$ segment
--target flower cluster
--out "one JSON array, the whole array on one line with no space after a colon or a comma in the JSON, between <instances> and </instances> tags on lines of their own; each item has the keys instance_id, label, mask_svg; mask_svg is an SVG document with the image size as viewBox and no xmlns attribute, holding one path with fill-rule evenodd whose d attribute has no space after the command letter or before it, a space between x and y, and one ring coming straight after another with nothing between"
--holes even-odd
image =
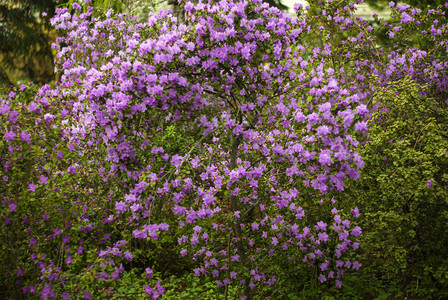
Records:
<instances>
[{"instance_id":1,"label":"flower cluster","mask_svg":"<svg viewBox=\"0 0 448 300\"><path fill-rule=\"evenodd\" d=\"M362 267L351 255L358 249L362 231L355 221L359 214L358 208L337 210L334 201L325 200L328 194L344 191L344 181L357 179L364 164L357 152L358 140L368 132L368 100L376 88L405 74L421 81L432 80L439 89L445 89L447 62L429 60L428 52L412 49L390 51L376 48L372 27L354 15L354 3L337 8L333 2L316 4L323 14L317 19L309 11L297 6L297 19L258 0L240 1L222 0L196 3L184 2L185 21L180 21L169 12L149 13L147 21L139 23L133 18L108 12L104 18L95 18L90 7L83 13L70 14L67 9L59 9L51 24L61 32L56 43L58 81L54 87L42 86L33 97L25 87L0 102L0 117L6 129L1 141L6 150L1 153L3 204L2 218L5 228L24 228L18 239L26 240L27 257L20 256L21 263L5 265L5 272L26 273L27 280L15 282L27 293L40 293L43 299L54 298L57 293L68 299L67 290L101 296L114 294L113 284L141 251L138 246L158 239L165 233L178 235L178 252L196 262L195 274L208 276L220 286L241 285L248 287L245 296L258 285L274 286L283 272L276 262L285 262L296 268L319 269L318 281L331 281L341 287L344 271ZM402 26L391 30L398 33L403 27L417 25L420 12L398 5L394 11L400 17ZM446 46L446 25L434 22L428 35L442 48ZM150 284L143 291L155 299L165 291L159 282L147 275ZM73 283L90 276L97 283L86 290ZM165 143L170 133L183 140L177 145ZM313 42L317 29L322 45ZM38 282L31 277L36 271L42 274ZM74 10L81 11L82 6L74 5ZM94 260L84 266L87 257Z\"/></svg>"}]
</instances>

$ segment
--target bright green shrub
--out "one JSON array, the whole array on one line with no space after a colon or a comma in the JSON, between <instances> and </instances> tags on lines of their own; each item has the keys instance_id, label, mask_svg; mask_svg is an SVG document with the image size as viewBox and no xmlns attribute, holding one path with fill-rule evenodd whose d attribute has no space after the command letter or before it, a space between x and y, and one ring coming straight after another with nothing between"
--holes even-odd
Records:
<instances>
[{"instance_id":1,"label":"bright green shrub","mask_svg":"<svg viewBox=\"0 0 448 300\"><path fill-rule=\"evenodd\" d=\"M372 100L376 108L370 121L368 138L360 152L366 163L360 180L350 185L343 197L363 208L362 220L364 231L362 250L365 269L361 273L366 272L370 287L379 280L379 289L398 285L411 295L422 296L444 297L448 295L448 169L448 116L446 99L439 95L433 95L429 86L423 88L408 78L404 78L377 90Z\"/></svg>"}]
</instances>

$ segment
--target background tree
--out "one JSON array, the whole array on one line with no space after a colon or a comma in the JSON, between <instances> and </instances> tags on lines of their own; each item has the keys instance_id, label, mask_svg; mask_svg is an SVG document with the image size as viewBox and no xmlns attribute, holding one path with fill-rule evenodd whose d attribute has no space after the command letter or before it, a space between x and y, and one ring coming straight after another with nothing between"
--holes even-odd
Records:
<instances>
[{"instance_id":1,"label":"background tree","mask_svg":"<svg viewBox=\"0 0 448 300\"><path fill-rule=\"evenodd\" d=\"M11 83L15 84L19 81L26 81L30 80L35 82L46 83L54 79L53 64L54 59L51 47L51 42L54 37L54 32L51 28L49 18L41 18L43 12L48 13L49 17L53 16L56 6L65 2L61 0L5 0L0 3L0 68L2 71L1 81L8 86Z\"/></svg>"}]
</instances>

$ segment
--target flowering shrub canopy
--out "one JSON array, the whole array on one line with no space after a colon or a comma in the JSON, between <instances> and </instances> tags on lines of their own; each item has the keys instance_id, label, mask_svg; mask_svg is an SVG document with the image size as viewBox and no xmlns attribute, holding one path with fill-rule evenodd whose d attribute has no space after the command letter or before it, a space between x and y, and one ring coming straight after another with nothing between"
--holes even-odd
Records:
<instances>
[{"instance_id":1,"label":"flowering shrub canopy","mask_svg":"<svg viewBox=\"0 0 448 300\"><path fill-rule=\"evenodd\" d=\"M115 15L110 10L103 19L93 18L91 7L81 13L82 6L74 6L75 14L60 8L51 23L61 33L54 47L57 51L57 69L60 79L54 87L46 85L33 94L33 88L24 87L1 102L0 115L5 131L1 143L4 236L16 235L16 242L7 244L16 259L3 263L4 272L23 293L38 293L43 299L83 294L85 298L111 295L117 292L117 280L124 278L134 263L144 265L146 285L139 289L157 299L165 290L152 273L154 263L145 252L167 234L178 238L178 254L194 260L195 275L213 279L218 286L244 286L242 297L250 297L256 285L275 286L285 271L281 266L287 264L294 270L307 270L321 282L330 281L341 287L344 271L361 267L351 254L358 249L362 230L353 220L359 216L358 208L340 209L324 196L344 191L344 181L357 179L364 164L356 149L368 131L369 101L376 88L405 75L422 84L430 80L437 91L446 91L446 62L432 57L446 49L446 25L434 22L422 36L435 44L433 52L404 48L388 53L376 47L374 30L367 22L353 16L355 6L348 1L313 3L322 13L316 17L300 6L296 7L297 19L257 0L237 2L223 0L183 4L186 22L179 22L170 12L150 13L146 22L138 23L128 15ZM396 36L403 28L420 26L420 11L398 5L393 11L401 19L400 29L390 29ZM430 12L438 17L441 11Z\"/></svg>"}]
</instances>

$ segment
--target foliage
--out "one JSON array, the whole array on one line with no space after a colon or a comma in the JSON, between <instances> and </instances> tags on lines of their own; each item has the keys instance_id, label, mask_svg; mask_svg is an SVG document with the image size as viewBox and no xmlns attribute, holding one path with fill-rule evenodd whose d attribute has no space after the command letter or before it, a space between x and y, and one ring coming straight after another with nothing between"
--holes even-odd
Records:
<instances>
[{"instance_id":1,"label":"foliage","mask_svg":"<svg viewBox=\"0 0 448 300\"><path fill-rule=\"evenodd\" d=\"M3 82L8 82L16 84L18 80L26 81L31 80L40 83L46 83L51 81L54 77L53 70L54 66L53 61L54 59L51 47L52 33L54 34L47 19L41 19L41 13L54 13L56 6L62 3L62 1L52 0L23 0L19 1L7 0L0 3L0 68L1 76L4 77Z\"/></svg>"},{"instance_id":2,"label":"foliage","mask_svg":"<svg viewBox=\"0 0 448 300\"><path fill-rule=\"evenodd\" d=\"M388 6L390 2L397 4L399 3L404 4L402 3L408 4L416 8L424 9L429 7L427 6L431 6L431 8L435 8L440 5L442 5L446 2L439 0L406 0L400 1L380 0L366 0L365 2L375 9L380 8L384 8Z\"/></svg>"},{"instance_id":3,"label":"foliage","mask_svg":"<svg viewBox=\"0 0 448 300\"><path fill-rule=\"evenodd\" d=\"M399 46L394 50L376 47L375 29L365 21L354 17L355 3L314 1L312 5L318 16L296 5L296 19L258 0L249 2L213 1L202 3L183 2L185 24L168 12L150 13L146 22L109 10L104 17L95 17L93 8L73 3L73 15L67 8L59 9L51 22L61 35L53 47L58 51L56 65L60 80L53 86L15 88L0 104L1 144L2 241L1 282L5 297L71 298L82 294L86 299L159 297L168 294L255 298L352 297L358 290L351 274L361 268L360 259L374 267L379 245L392 245L376 239L386 237L397 240L384 260L398 262L399 272L406 273L409 265L422 269L419 263L409 264L408 257L417 260L432 250L426 232L436 227L436 236L442 236L445 215L438 202L445 198L444 179L445 154L431 143L445 145L444 113L434 114L445 106L447 64L442 54L446 52L446 22L441 11L430 12L430 18L438 18L439 23L421 22L424 14L400 5L392 9L403 26L388 37ZM407 47L401 42L408 27L421 26L421 35L435 43L429 51ZM390 168L384 174L373 167L381 150L390 160ZM444 269L425 262L425 271L444 285ZM383 183L383 196L366 204L370 186ZM349 182L358 179L364 164L360 152L370 163L360 182L375 181L358 189ZM398 225L405 234L420 237L419 244L409 243L388 228ZM386 264L376 269L383 276L397 276L397 267ZM420 209L420 197L436 205ZM372 219L379 215L385 220L378 229ZM435 133L425 135L418 126L424 124ZM391 197L400 197L397 206L387 206ZM420 112L411 122L408 109ZM178 288L178 278L185 278L186 286ZM354 286L343 286L344 274ZM393 133L394 144L384 142ZM359 240L363 231L369 232L364 241ZM363 221L358 208L366 208ZM438 191L429 195L428 184ZM369 275L370 267L358 274ZM429 214L435 223L425 220ZM407 183L406 176L416 179ZM427 163L434 156L439 160Z\"/></svg>"},{"instance_id":4,"label":"foliage","mask_svg":"<svg viewBox=\"0 0 448 300\"><path fill-rule=\"evenodd\" d=\"M370 121L369 139L360 152L366 163L362 178L352 185L345 194L355 204L363 206L364 215L362 219L364 234L363 260L368 261L370 266L365 270L371 273L369 278L378 278L385 283L392 279L401 278L399 285L404 286L406 292L416 295L446 297L448 275L445 262L448 256L446 249L448 216L447 190L448 144L446 124L448 120L446 100L428 92L428 87L417 84L409 78L403 78L380 89L374 95L373 102L379 104Z\"/></svg>"}]
</instances>

